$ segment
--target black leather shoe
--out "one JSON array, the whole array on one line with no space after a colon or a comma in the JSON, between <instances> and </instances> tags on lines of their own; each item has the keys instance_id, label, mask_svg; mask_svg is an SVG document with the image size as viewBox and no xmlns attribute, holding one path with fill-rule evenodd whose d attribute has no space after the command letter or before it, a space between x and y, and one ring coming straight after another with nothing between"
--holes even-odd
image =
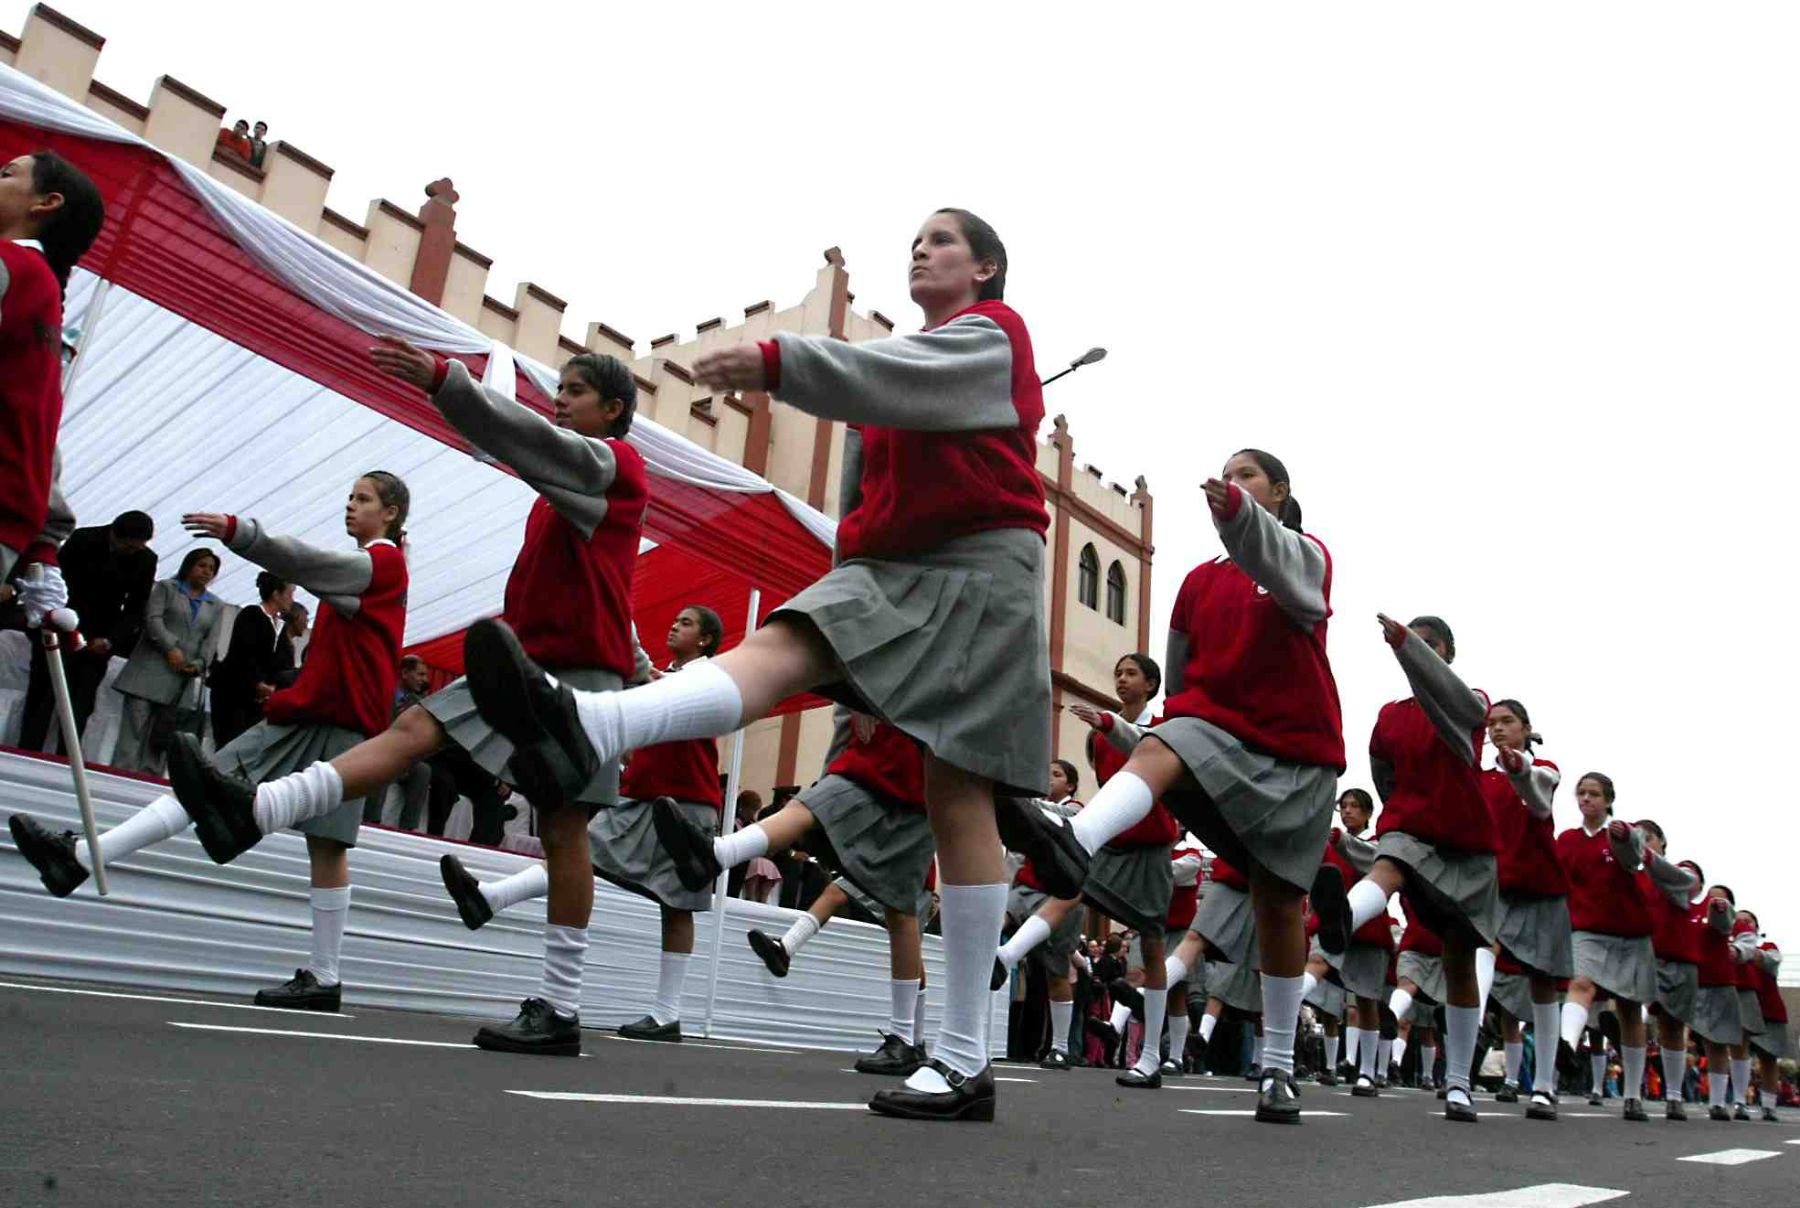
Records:
<instances>
[{"instance_id":1,"label":"black leather shoe","mask_svg":"<svg viewBox=\"0 0 1800 1208\"><path fill-rule=\"evenodd\" d=\"M647 1041L679 1043L683 1040L679 1019L665 1025L657 1024L652 1016L647 1015L637 1020L620 1026L616 1031L619 1036L626 1039Z\"/></svg>"},{"instance_id":2,"label":"black leather shoe","mask_svg":"<svg viewBox=\"0 0 1800 1208\"><path fill-rule=\"evenodd\" d=\"M1366 1075L1359 1075L1351 1089L1351 1094L1355 1097L1372 1098L1379 1097L1380 1091L1374 1079Z\"/></svg>"},{"instance_id":3,"label":"black leather shoe","mask_svg":"<svg viewBox=\"0 0 1800 1208\"><path fill-rule=\"evenodd\" d=\"M469 873L455 854L444 854L440 860L440 871L446 890L456 906L463 922L468 929L477 930L493 918L494 911L480 891L478 879Z\"/></svg>"},{"instance_id":4,"label":"black leather shoe","mask_svg":"<svg viewBox=\"0 0 1800 1208\"><path fill-rule=\"evenodd\" d=\"M1436 1090L1436 1098L1440 1101L1446 1101L1449 1087L1443 1085L1439 1085Z\"/></svg>"},{"instance_id":5,"label":"black leather shoe","mask_svg":"<svg viewBox=\"0 0 1800 1208\"><path fill-rule=\"evenodd\" d=\"M763 961L771 974L778 978L786 978L790 968L790 957L781 940L770 936L758 929L752 929L747 932L747 940L751 948Z\"/></svg>"},{"instance_id":6,"label":"black leather shoe","mask_svg":"<svg viewBox=\"0 0 1800 1208\"><path fill-rule=\"evenodd\" d=\"M853 1065L856 1072L873 1075L906 1077L911 1075L923 1061L921 1049L891 1034L883 1033L883 1041L879 1048L872 1053L861 1056Z\"/></svg>"},{"instance_id":7,"label":"black leather shoe","mask_svg":"<svg viewBox=\"0 0 1800 1208\"><path fill-rule=\"evenodd\" d=\"M483 1025L474 1038L475 1045L485 1050L555 1056L579 1056L581 1049L579 1016L562 1016L545 999L533 997L525 999L516 1018L505 1025Z\"/></svg>"},{"instance_id":8,"label":"black leather shoe","mask_svg":"<svg viewBox=\"0 0 1800 1208\"><path fill-rule=\"evenodd\" d=\"M89 873L75 857L76 840L73 832L54 833L28 814L14 813L9 818L8 825L12 840L22 856L36 869L45 888L56 897L65 897L89 878Z\"/></svg>"},{"instance_id":9,"label":"black leather shoe","mask_svg":"<svg viewBox=\"0 0 1800 1208\"><path fill-rule=\"evenodd\" d=\"M1339 1084L1339 1080L1335 1072L1328 1070L1323 1070L1317 1076L1317 1082L1320 1086L1327 1087L1335 1087Z\"/></svg>"},{"instance_id":10,"label":"black leather shoe","mask_svg":"<svg viewBox=\"0 0 1800 1208\"><path fill-rule=\"evenodd\" d=\"M990 978L990 992L997 992L1005 986L1010 977L1010 972L1000 958L996 956Z\"/></svg>"},{"instance_id":11,"label":"black leather shoe","mask_svg":"<svg viewBox=\"0 0 1800 1208\"><path fill-rule=\"evenodd\" d=\"M1539 1090L1533 1092L1525 1117L1533 1120L1554 1121L1558 1118L1558 1098L1552 1093Z\"/></svg>"},{"instance_id":12,"label":"black leather shoe","mask_svg":"<svg viewBox=\"0 0 1800 1208\"><path fill-rule=\"evenodd\" d=\"M1670 1101L1665 1101L1665 1119L1671 1121L1686 1121L1688 1117L1683 1103L1677 1099Z\"/></svg>"},{"instance_id":13,"label":"black leather shoe","mask_svg":"<svg viewBox=\"0 0 1800 1208\"><path fill-rule=\"evenodd\" d=\"M1254 1082L1258 1082L1262 1079L1263 1073L1262 1068L1257 1064L1252 1064L1246 1070L1243 1076L1245 1081Z\"/></svg>"},{"instance_id":14,"label":"black leather shoe","mask_svg":"<svg viewBox=\"0 0 1800 1208\"><path fill-rule=\"evenodd\" d=\"M1262 1076L1255 1116L1258 1122L1286 1124L1297 1124L1301 1123L1300 1092L1291 1074L1284 1071L1270 1070Z\"/></svg>"},{"instance_id":15,"label":"black leather shoe","mask_svg":"<svg viewBox=\"0 0 1800 1208\"><path fill-rule=\"evenodd\" d=\"M1328 864L1320 866L1309 893L1311 905L1319 920L1318 939L1323 950L1332 956L1341 955L1349 945L1351 932L1351 916L1344 879L1340 870Z\"/></svg>"},{"instance_id":16,"label":"black leather shoe","mask_svg":"<svg viewBox=\"0 0 1800 1208\"><path fill-rule=\"evenodd\" d=\"M1014 797L996 795L995 817L1004 846L1029 858L1036 874L1050 896L1063 899L1078 898L1086 879L1090 858L1069 828L1047 819L1036 806Z\"/></svg>"},{"instance_id":17,"label":"black leather shoe","mask_svg":"<svg viewBox=\"0 0 1800 1208\"><path fill-rule=\"evenodd\" d=\"M1447 1121L1473 1123L1478 1122L1478 1114L1468 1093L1459 1089L1446 1095L1444 1114Z\"/></svg>"},{"instance_id":18,"label":"black leather shoe","mask_svg":"<svg viewBox=\"0 0 1800 1208\"><path fill-rule=\"evenodd\" d=\"M1108 1066L1112 1065L1115 1058L1116 1051L1122 1039L1112 1027L1108 1020L1088 1015L1085 1021L1086 1032L1099 1041L1104 1048L1103 1065Z\"/></svg>"},{"instance_id":19,"label":"black leather shoe","mask_svg":"<svg viewBox=\"0 0 1800 1208\"><path fill-rule=\"evenodd\" d=\"M926 1064L938 1071L951 1089L941 1093L915 1091L905 1087L877 1092L868 1105L874 1113L895 1117L924 1120L960 1120L991 1122L994 1118L996 1093L992 1065L986 1066L977 1076L965 1076L934 1059Z\"/></svg>"},{"instance_id":20,"label":"black leather shoe","mask_svg":"<svg viewBox=\"0 0 1800 1208\"><path fill-rule=\"evenodd\" d=\"M1141 991L1121 978L1112 980L1108 986L1108 991L1114 1002L1127 1006L1135 1017L1142 1018L1144 1002Z\"/></svg>"},{"instance_id":21,"label":"black leather shoe","mask_svg":"<svg viewBox=\"0 0 1800 1208\"><path fill-rule=\"evenodd\" d=\"M1603 1097L1598 1093L1590 1093L1588 1097L1588 1106L1599 1107L1603 1106Z\"/></svg>"},{"instance_id":22,"label":"black leather shoe","mask_svg":"<svg viewBox=\"0 0 1800 1208\"><path fill-rule=\"evenodd\" d=\"M603 762L581 727L573 692L564 684L551 684L544 671L525 654L512 629L499 619L488 618L471 625L465 638L464 657L470 694L481 717L515 747L508 767L529 800L540 809L555 808L575 799Z\"/></svg>"},{"instance_id":23,"label":"black leather shoe","mask_svg":"<svg viewBox=\"0 0 1800 1208\"><path fill-rule=\"evenodd\" d=\"M1068 1054L1052 1047L1038 1063L1040 1068L1047 1070L1062 1071L1067 1072L1071 1067L1071 1061Z\"/></svg>"},{"instance_id":24,"label":"black leather shoe","mask_svg":"<svg viewBox=\"0 0 1800 1208\"><path fill-rule=\"evenodd\" d=\"M279 986L257 992L253 1001L259 1006L327 1012L338 1012L341 1008L342 983L323 987L309 969L297 969L294 978Z\"/></svg>"},{"instance_id":25,"label":"black leather shoe","mask_svg":"<svg viewBox=\"0 0 1800 1208\"><path fill-rule=\"evenodd\" d=\"M244 779L221 772L207 760L192 733L176 733L170 740L167 755L171 786L178 801L194 823L196 834L210 858L217 864L227 864L261 841L263 834L253 814L257 786Z\"/></svg>"},{"instance_id":26,"label":"black leather shoe","mask_svg":"<svg viewBox=\"0 0 1800 1208\"><path fill-rule=\"evenodd\" d=\"M1781 1122L1780 1118L1773 1106L1763 1104L1761 1111L1761 1120L1765 1122L1777 1123Z\"/></svg>"},{"instance_id":27,"label":"black leather shoe","mask_svg":"<svg viewBox=\"0 0 1800 1208\"><path fill-rule=\"evenodd\" d=\"M1115 1077L1116 1084L1127 1089L1161 1089L1163 1080L1160 1070L1146 1076L1134 1068Z\"/></svg>"},{"instance_id":28,"label":"black leather shoe","mask_svg":"<svg viewBox=\"0 0 1800 1208\"><path fill-rule=\"evenodd\" d=\"M1573 1078L1582 1072L1584 1067L1578 1053L1566 1040L1558 1037L1556 1063L1559 1074L1566 1078Z\"/></svg>"},{"instance_id":29,"label":"black leather shoe","mask_svg":"<svg viewBox=\"0 0 1800 1208\"><path fill-rule=\"evenodd\" d=\"M681 815L674 800L666 796L658 798L651 803L652 822L659 844L670 856L679 880L688 891L698 891L713 885L722 870L713 850L712 837Z\"/></svg>"},{"instance_id":30,"label":"black leather shoe","mask_svg":"<svg viewBox=\"0 0 1800 1208\"><path fill-rule=\"evenodd\" d=\"M1648 1121L1649 1117L1640 1099L1636 1098L1627 1098L1623 1106L1623 1120L1637 1122Z\"/></svg>"},{"instance_id":31,"label":"black leather shoe","mask_svg":"<svg viewBox=\"0 0 1800 1208\"><path fill-rule=\"evenodd\" d=\"M1499 1103L1514 1104L1518 1102L1520 1097L1518 1087L1510 1083L1506 1083L1496 1092L1495 1101Z\"/></svg>"},{"instance_id":32,"label":"black leather shoe","mask_svg":"<svg viewBox=\"0 0 1800 1208\"><path fill-rule=\"evenodd\" d=\"M1709 1107L1708 1116L1711 1121L1731 1122L1731 1114L1729 1109L1722 1105L1714 1105Z\"/></svg>"},{"instance_id":33,"label":"black leather shoe","mask_svg":"<svg viewBox=\"0 0 1800 1208\"><path fill-rule=\"evenodd\" d=\"M1176 1078L1183 1077L1185 1073L1182 1063L1172 1058L1165 1058L1160 1064L1160 1072L1164 1078Z\"/></svg>"},{"instance_id":34,"label":"black leather shoe","mask_svg":"<svg viewBox=\"0 0 1800 1208\"><path fill-rule=\"evenodd\" d=\"M1749 1122L1752 1118L1745 1104L1744 1103L1737 1104L1733 1113L1733 1121Z\"/></svg>"}]
</instances>

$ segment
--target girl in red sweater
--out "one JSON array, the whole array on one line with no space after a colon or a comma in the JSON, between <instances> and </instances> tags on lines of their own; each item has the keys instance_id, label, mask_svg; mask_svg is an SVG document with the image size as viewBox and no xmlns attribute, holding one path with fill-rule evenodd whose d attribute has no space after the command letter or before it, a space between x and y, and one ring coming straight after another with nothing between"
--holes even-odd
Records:
<instances>
[{"instance_id":1,"label":"girl in red sweater","mask_svg":"<svg viewBox=\"0 0 1800 1208\"><path fill-rule=\"evenodd\" d=\"M1654 920L1652 942L1657 964L1657 993L1650 1009L1657 1020L1662 1061L1666 1119L1679 1121L1687 1119L1682 1097L1688 1047L1688 1022L1693 1018L1698 990L1699 942L1691 922L1693 899L1704 881L1697 865L1678 865L1666 860L1666 836L1658 823L1647 819L1636 822L1635 829L1642 837L1644 869L1639 876L1639 889Z\"/></svg>"},{"instance_id":2,"label":"girl in red sweater","mask_svg":"<svg viewBox=\"0 0 1800 1208\"><path fill-rule=\"evenodd\" d=\"M327 550L269 532L255 520L217 513L193 513L182 517L189 532L222 541L244 557L321 598L314 636L296 682L269 698L263 719L219 750L209 764L192 735L176 734L169 751L175 796L161 796L100 838L100 856L108 863L186 830L191 814L177 799L193 800L208 783L228 778L257 803L249 823L255 837L292 826L306 834L311 878L312 954L286 984L256 994L258 1005L336 1011L342 1002L338 966L350 895L348 850L355 845L363 804L357 797L343 798L332 810L303 816L283 810L280 798L262 799L256 787L321 779L332 760L383 729L391 713L405 623L408 570L400 545L411 498L405 483L390 473L376 470L355 480L345 508L344 525L357 548L350 552ZM85 841L51 834L24 814L10 820L15 839L53 894L65 896L87 878L93 862ZM208 854L222 864L245 849L208 814L192 818Z\"/></svg>"},{"instance_id":3,"label":"girl in red sweater","mask_svg":"<svg viewBox=\"0 0 1800 1208\"><path fill-rule=\"evenodd\" d=\"M796 691L816 690L892 725L926 748L926 794L940 861L940 914L946 953L945 1013L931 1061L870 1104L878 1113L927 1118L992 1119L995 1088L986 1050L987 984L1008 893L993 803L996 790L1041 797L1049 758L1050 693L1043 593L1044 537L1049 521L1035 458L1043 405L1025 323L1003 300L1006 250L990 226L965 210L944 210L928 217L912 243L909 287L925 315L924 331L860 344L783 332L767 343L711 351L694 363L695 378L715 390L761 390L814 415L861 425L845 434L845 515L837 528L838 565L731 652L696 670L623 694L588 694L546 677L505 624L484 623L471 629L465 654L478 709L527 756L518 771L530 797L553 802L573 792L593 768L648 743L722 735L760 717Z\"/></svg>"}]
</instances>

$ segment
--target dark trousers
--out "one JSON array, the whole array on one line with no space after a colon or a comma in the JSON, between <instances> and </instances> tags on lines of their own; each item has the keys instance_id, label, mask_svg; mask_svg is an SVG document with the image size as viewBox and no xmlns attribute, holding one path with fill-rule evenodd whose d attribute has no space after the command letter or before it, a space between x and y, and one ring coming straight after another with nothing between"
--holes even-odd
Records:
<instances>
[{"instance_id":1,"label":"dark trousers","mask_svg":"<svg viewBox=\"0 0 1800 1208\"><path fill-rule=\"evenodd\" d=\"M427 810L427 832L441 837L459 794L469 796L473 809L470 843L498 845L503 837L504 807L499 795L499 781L484 770L462 749L448 745L429 760L432 778Z\"/></svg>"},{"instance_id":2,"label":"dark trousers","mask_svg":"<svg viewBox=\"0 0 1800 1208\"><path fill-rule=\"evenodd\" d=\"M21 747L30 750L43 750L55 712L54 691L50 681L45 652L39 642L32 641L29 680L22 721ZM110 660L83 653L64 653L63 661L77 732L82 734L94 708L97 692L103 681Z\"/></svg>"}]
</instances>

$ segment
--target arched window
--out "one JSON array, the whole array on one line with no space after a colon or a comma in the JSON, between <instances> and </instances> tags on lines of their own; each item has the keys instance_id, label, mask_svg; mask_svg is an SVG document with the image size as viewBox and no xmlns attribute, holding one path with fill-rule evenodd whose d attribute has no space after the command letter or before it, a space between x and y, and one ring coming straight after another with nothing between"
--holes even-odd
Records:
<instances>
[{"instance_id":1,"label":"arched window","mask_svg":"<svg viewBox=\"0 0 1800 1208\"><path fill-rule=\"evenodd\" d=\"M1098 609L1099 560L1095 547L1090 543L1083 546L1079 556L1078 599L1081 604L1092 609Z\"/></svg>"},{"instance_id":2,"label":"arched window","mask_svg":"<svg viewBox=\"0 0 1800 1208\"><path fill-rule=\"evenodd\" d=\"M1121 625L1125 624L1126 592L1126 577L1121 562L1113 561L1107 572L1106 613L1109 620Z\"/></svg>"}]
</instances>

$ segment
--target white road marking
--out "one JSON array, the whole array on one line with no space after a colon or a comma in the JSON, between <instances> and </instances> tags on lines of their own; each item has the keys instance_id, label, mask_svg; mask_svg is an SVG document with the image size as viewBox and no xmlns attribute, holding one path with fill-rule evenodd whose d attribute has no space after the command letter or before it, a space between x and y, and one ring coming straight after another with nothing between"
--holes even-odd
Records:
<instances>
[{"instance_id":1,"label":"white road marking","mask_svg":"<svg viewBox=\"0 0 1800 1208\"><path fill-rule=\"evenodd\" d=\"M1439 1196L1382 1203L1368 1208L1575 1208L1622 1198L1628 1195L1628 1191L1567 1184L1544 1184L1504 1191L1455 1196Z\"/></svg>"},{"instance_id":2,"label":"white road marking","mask_svg":"<svg viewBox=\"0 0 1800 1208\"><path fill-rule=\"evenodd\" d=\"M306 1038L408 1046L471 1049L477 1047L468 1042L444 1042L388 1037L377 1037L338 1033L240 1027L173 1021L169 1021L170 1026L184 1029L243 1034Z\"/></svg>"},{"instance_id":3,"label":"white road marking","mask_svg":"<svg viewBox=\"0 0 1800 1208\"><path fill-rule=\"evenodd\" d=\"M124 993L4 982L0 982L0 989L12 989L38 992L173 1004L295 1014L316 1018L351 1019L356 1017L349 1014L264 1006L251 1003L224 1002L139 994Z\"/></svg>"},{"instance_id":4,"label":"white road marking","mask_svg":"<svg viewBox=\"0 0 1800 1208\"><path fill-rule=\"evenodd\" d=\"M1735 1148L1710 1153L1686 1156L1678 1159L1679 1161L1728 1166L1735 1166L1778 1156L1780 1151L1760 1150Z\"/></svg>"},{"instance_id":5,"label":"white road marking","mask_svg":"<svg viewBox=\"0 0 1800 1208\"><path fill-rule=\"evenodd\" d=\"M820 1110L868 1111L868 1105L862 1102L852 1103L743 1099L702 1098L644 1095L509 1090L505 1093L545 1100L640 1105L694 1106Z\"/></svg>"},{"instance_id":6,"label":"white road marking","mask_svg":"<svg viewBox=\"0 0 1800 1208\"><path fill-rule=\"evenodd\" d=\"M685 1040L678 1042L655 1041L624 1037L611 1032L599 1032L597 1033L584 1033L604 1040L627 1043L667 1045L673 1043L679 1043L682 1048L707 1049L740 1052L772 1053L782 1055L795 1055L796 1050L774 1048L758 1047L742 1044L731 1044Z\"/></svg>"},{"instance_id":7,"label":"white road marking","mask_svg":"<svg viewBox=\"0 0 1800 1208\"><path fill-rule=\"evenodd\" d=\"M1800 1145L1800 1139L1796 1139L1792 1140L1788 1140L1786 1143L1790 1145Z\"/></svg>"},{"instance_id":8,"label":"white road marking","mask_svg":"<svg viewBox=\"0 0 1800 1208\"><path fill-rule=\"evenodd\" d=\"M995 1082L1035 1084L1040 1080L1034 1079L1002 1076L996 1075ZM851 1068L842 1068L838 1072L853 1074L858 1074L861 1072Z\"/></svg>"},{"instance_id":9,"label":"white road marking","mask_svg":"<svg viewBox=\"0 0 1800 1208\"><path fill-rule=\"evenodd\" d=\"M1253 1094L1258 1093L1257 1088L1245 1086L1212 1086L1181 1084L1173 1084L1165 1081L1163 1089L1171 1090L1213 1093L1234 1093Z\"/></svg>"},{"instance_id":10,"label":"white road marking","mask_svg":"<svg viewBox=\"0 0 1800 1208\"><path fill-rule=\"evenodd\" d=\"M1206 1116L1238 1117L1251 1118L1256 1114L1253 1109L1179 1109L1182 1114L1194 1114ZM1319 1117L1341 1117L1348 1114L1342 1112L1315 1110L1303 1110L1303 1118L1308 1119Z\"/></svg>"}]
</instances>

